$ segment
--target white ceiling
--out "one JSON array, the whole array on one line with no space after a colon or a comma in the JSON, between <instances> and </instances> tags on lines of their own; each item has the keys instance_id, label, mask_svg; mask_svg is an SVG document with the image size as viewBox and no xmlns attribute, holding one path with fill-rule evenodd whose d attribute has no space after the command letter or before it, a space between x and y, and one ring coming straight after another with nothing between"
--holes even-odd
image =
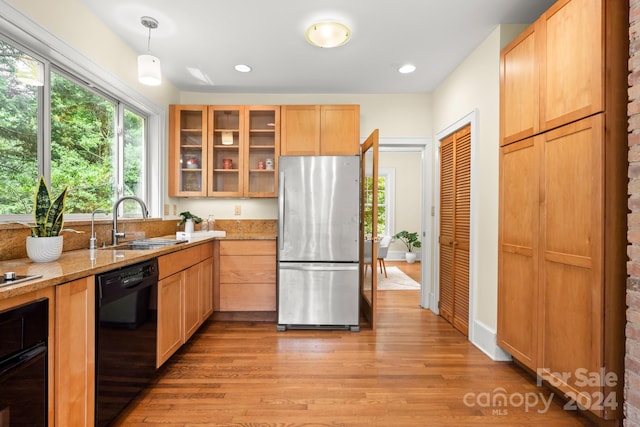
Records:
<instances>
[{"instance_id":1,"label":"white ceiling","mask_svg":"<svg viewBox=\"0 0 640 427\"><path fill-rule=\"evenodd\" d=\"M81 0L85 5L137 52L146 53L148 30L139 23L142 16L151 16L159 21L159 27L151 32L150 52L161 60L163 79L168 79L182 91L230 93L426 93L431 91L500 24L532 22L556 0L328 0L318 1L302 0ZM305 39L304 30L316 19L338 18L352 29L351 41L339 48L323 49L312 46ZM409 62L418 68L414 73L406 75L397 72L397 67ZM233 67L241 62L254 68L251 73L238 73Z\"/></svg>"}]
</instances>

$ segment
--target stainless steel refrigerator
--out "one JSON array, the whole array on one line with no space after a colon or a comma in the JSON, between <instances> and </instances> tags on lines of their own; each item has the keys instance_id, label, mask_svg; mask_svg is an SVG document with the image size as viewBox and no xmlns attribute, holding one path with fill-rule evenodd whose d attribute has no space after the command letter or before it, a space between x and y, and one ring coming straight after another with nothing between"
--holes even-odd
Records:
<instances>
[{"instance_id":1,"label":"stainless steel refrigerator","mask_svg":"<svg viewBox=\"0 0 640 427\"><path fill-rule=\"evenodd\" d=\"M359 246L360 212L360 156L280 156L279 164L278 202L279 206L278 229L278 281L277 296L278 330L283 331L289 328L339 328L359 330Z\"/></svg>"}]
</instances>

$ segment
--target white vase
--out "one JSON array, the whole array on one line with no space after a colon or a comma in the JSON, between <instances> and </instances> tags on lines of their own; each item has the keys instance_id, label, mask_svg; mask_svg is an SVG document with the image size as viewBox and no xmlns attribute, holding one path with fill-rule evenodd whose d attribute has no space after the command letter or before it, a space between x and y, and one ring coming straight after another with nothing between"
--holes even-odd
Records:
<instances>
[{"instance_id":1,"label":"white vase","mask_svg":"<svg viewBox=\"0 0 640 427\"><path fill-rule=\"evenodd\" d=\"M51 262L57 260L61 255L63 247L63 236L59 235L60 236L44 237L35 237L29 236L26 240L26 248L28 257L35 262Z\"/></svg>"},{"instance_id":2,"label":"white vase","mask_svg":"<svg viewBox=\"0 0 640 427\"><path fill-rule=\"evenodd\" d=\"M416 253L412 252L407 252L406 251L405 256L407 263L414 263L416 260Z\"/></svg>"},{"instance_id":3,"label":"white vase","mask_svg":"<svg viewBox=\"0 0 640 427\"><path fill-rule=\"evenodd\" d=\"M193 219L186 219L185 226L185 232L188 233L194 233L194 226Z\"/></svg>"}]
</instances>

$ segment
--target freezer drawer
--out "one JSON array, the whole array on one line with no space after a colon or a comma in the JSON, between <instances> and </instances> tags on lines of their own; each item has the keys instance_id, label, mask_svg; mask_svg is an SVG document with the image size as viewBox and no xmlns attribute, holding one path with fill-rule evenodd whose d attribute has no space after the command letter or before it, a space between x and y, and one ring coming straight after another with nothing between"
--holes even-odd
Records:
<instances>
[{"instance_id":1,"label":"freezer drawer","mask_svg":"<svg viewBox=\"0 0 640 427\"><path fill-rule=\"evenodd\" d=\"M354 331L359 330L359 271L357 263L350 264L286 263L280 263L278 274L278 330L285 330L289 328L349 328Z\"/></svg>"}]
</instances>

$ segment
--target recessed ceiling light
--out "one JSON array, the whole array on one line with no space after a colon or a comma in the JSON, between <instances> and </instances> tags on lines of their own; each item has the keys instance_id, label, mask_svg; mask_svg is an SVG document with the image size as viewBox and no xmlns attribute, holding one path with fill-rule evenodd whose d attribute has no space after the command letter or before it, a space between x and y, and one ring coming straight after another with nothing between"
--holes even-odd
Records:
<instances>
[{"instance_id":1,"label":"recessed ceiling light","mask_svg":"<svg viewBox=\"0 0 640 427\"><path fill-rule=\"evenodd\" d=\"M249 66L244 64L239 64L234 67L236 71L244 73L250 72L253 69Z\"/></svg>"},{"instance_id":2,"label":"recessed ceiling light","mask_svg":"<svg viewBox=\"0 0 640 427\"><path fill-rule=\"evenodd\" d=\"M406 74L414 72L416 69L415 65L407 64L402 66L397 70L401 73Z\"/></svg>"},{"instance_id":3,"label":"recessed ceiling light","mask_svg":"<svg viewBox=\"0 0 640 427\"><path fill-rule=\"evenodd\" d=\"M321 21L312 24L306 31L305 34L307 41L311 44L323 48L331 48L344 45L350 39L351 33L350 29L345 25L336 21Z\"/></svg>"}]
</instances>

